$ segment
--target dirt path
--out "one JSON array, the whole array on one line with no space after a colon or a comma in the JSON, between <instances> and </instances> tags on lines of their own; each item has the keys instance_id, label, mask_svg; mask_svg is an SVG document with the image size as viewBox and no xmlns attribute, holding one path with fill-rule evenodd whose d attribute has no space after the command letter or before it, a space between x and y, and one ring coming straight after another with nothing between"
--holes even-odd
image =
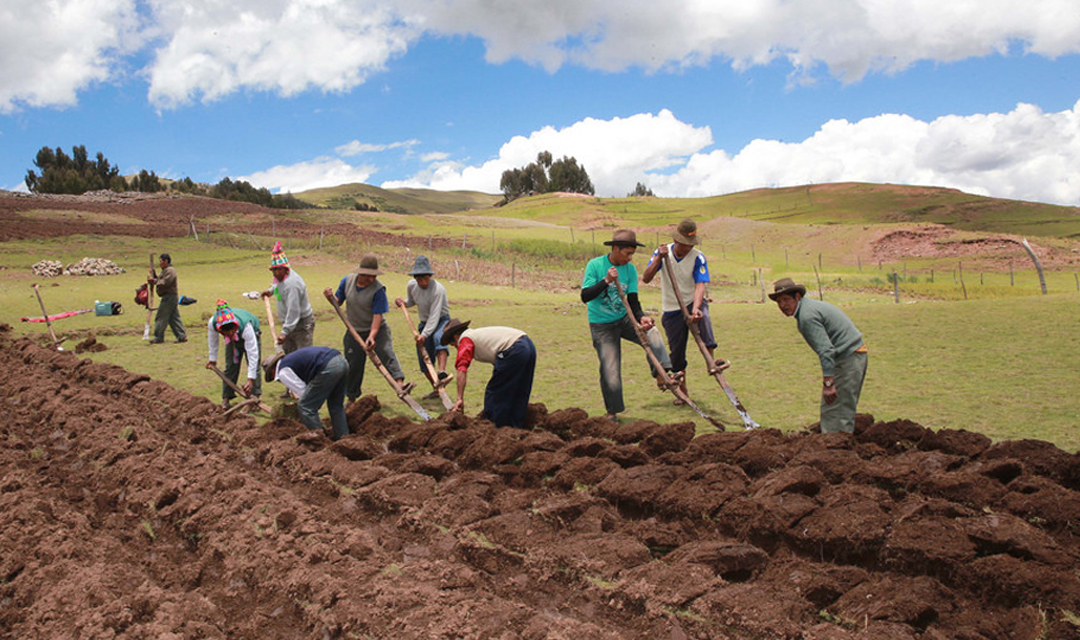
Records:
<instances>
[{"instance_id":1,"label":"dirt path","mask_svg":"<svg viewBox=\"0 0 1080 640\"><path fill-rule=\"evenodd\" d=\"M8 326L0 326L0 409L6 415L0 435L0 638L291 638L468 639L897 638L1076 638L1080 632L1080 579L1077 574L1080 458L1035 440L991 445L983 436L963 431L930 432L914 424L861 422L858 438L760 431L693 436L693 425L639 422L616 429L576 408L545 415L542 405L532 407L538 429L524 433L456 415L422 425L383 416L372 396L349 407L352 436L334 444L286 419L260 426L247 417L221 418L213 404L141 375L13 339Z\"/></svg>"}]
</instances>

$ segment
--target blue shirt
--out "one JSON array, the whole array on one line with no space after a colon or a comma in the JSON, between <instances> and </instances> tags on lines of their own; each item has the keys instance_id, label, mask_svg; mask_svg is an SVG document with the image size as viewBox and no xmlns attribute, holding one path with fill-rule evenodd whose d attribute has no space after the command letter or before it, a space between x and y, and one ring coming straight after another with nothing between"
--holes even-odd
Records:
<instances>
[{"instance_id":1,"label":"blue shirt","mask_svg":"<svg viewBox=\"0 0 1080 640\"><path fill-rule=\"evenodd\" d=\"M386 314L389 310L389 306L385 288L382 288L373 295L372 302L372 314ZM339 304L344 302L346 295L345 287L346 287L348 276L341 279L335 295ZM357 287L358 291L364 287Z\"/></svg>"}]
</instances>

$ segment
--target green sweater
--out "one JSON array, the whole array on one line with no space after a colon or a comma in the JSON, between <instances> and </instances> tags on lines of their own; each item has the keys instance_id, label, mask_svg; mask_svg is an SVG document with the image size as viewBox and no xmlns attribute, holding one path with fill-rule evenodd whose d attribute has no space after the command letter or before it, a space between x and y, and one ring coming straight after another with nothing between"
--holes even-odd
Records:
<instances>
[{"instance_id":1,"label":"green sweater","mask_svg":"<svg viewBox=\"0 0 1080 640\"><path fill-rule=\"evenodd\" d=\"M848 317L836 307L825 302L802 297L795 314L798 329L808 344L819 356L823 377L833 377L835 370L835 363L846 358L863 345L863 336Z\"/></svg>"}]
</instances>

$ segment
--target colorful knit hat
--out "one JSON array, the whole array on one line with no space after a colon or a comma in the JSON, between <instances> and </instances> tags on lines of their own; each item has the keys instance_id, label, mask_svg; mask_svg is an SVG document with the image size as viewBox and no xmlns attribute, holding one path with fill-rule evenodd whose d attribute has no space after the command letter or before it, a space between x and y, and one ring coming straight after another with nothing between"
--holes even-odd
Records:
<instances>
[{"instance_id":1,"label":"colorful knit hat","mask_svg":"<svg viewBox=\"0 0 1080 640\"><path fill-rule=\"evenodd\" d=\"M282 248L280 241L277 241L274 246L272 252L270 269L278 268L281 267L290 268L290 263L288 258Z\"/></svg>"},{"instance_id":2,"label":"colorful knit hat","mask_svg":"<svg viewBox=\"0 0 1080 640\"><path fill-rule=\"evenodd\" d=\"M224 325L233 324L239 325L234 313L228 305L226 301L219 299L217 305L214 317L214 322L215 330L220 331Z\"/></svg>"}]
</instances>

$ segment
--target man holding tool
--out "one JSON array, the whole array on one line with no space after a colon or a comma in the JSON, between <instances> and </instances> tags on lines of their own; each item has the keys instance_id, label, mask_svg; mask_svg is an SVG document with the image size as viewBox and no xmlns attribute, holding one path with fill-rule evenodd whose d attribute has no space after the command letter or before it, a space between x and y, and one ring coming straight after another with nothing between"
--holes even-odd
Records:
<instances>
[{"instance_id":1,"label":"man holding tool","mask_svg":"<svg viewBox=\"0 0 1080 640\"><path fill-rule=\"evenodd\" d=\"M450 312L446 288L433 278L433 272L429 259L423 255L418 255L409 274L414 278L407 283L407 295L405 299L396 298L395 305L405 308L417 306L419 321L415 338L420 369L434 386L447 377L446 369L449 350L441 341L444 329L450 320ZM426 351L429 360L435 367L438 378L433 380L427 370L422 351ZM434 391L423 399L434 399L439 393Z\"/></svg>"},{"instance_id":2,"label":"man holding tool","mask_svg":"<svg viewBox=\"0 0 1080 640\"><path fill-rule=\"evenodd\" d=\"M492 421L498 427L508 426L522 429L526 428L527 407L531 393L536 363L536 349L530 338L522 331L513 328L496 326L469 329L470 320L462 322L456 319L449 322L441 338L441 345L454 345L457 350L455 365L457 373L457 400L453 411L464 411L464 392L467 385L469 367L473 360L493 364L493 372L485 390L482 417Z\"/></svg>"},{"instance_id":3,"label":"man holding tool","mask_svg":"<svg viewBox=\"0 0 1080 640\"><path fill-rule=\"evenodd\" d=\"M689 321L697 324L699 335L704 342L712 360L717 344L714 337L706 296L706 286L711 281L705 255L695 246L699 243L696 222L685 218L672 234L673 243L661 245L656 249L642 274L642 281L649 284L659 272L662 297L662 322L668 342L673 370L681 373L680 388L685 395L687 391L685 376L687 367L686 348L690 335L689 324L680 305L680 298L688 307ZM674 283L662 265L665 259L669 259L675 279ZM682 400L677 398L674 404L683 404Z\"/></svg>"},{"instance_id":4,"label":"man holding tool","mask_svg":"<svg viewBox=\"0 0 1080 640\"><path fill-rule=\"evenodd\" d=\"M273 285L261 294L263 298L277 297L277 312L281 327L280 333L274 337L275 344L279 345L286 354L306 346L312 346L315 323L315 316L309 301L306 283L292 268L279 240L273 248L270 269L274 277Z\"/></svg>"},{"instance_id":5,"label":"man holding tool","mask_svg":"<svg viewBox=\"0 0 1080 640\"><path fill-rule=\"evenodd\" d=\"M231 309L224 300L218 300L216 310L208 322L208 341L209 355L206 369L216 368L220 334L225 340L225 376L235 384L239 379L241 357L245 357L247 364L247 380L241 387L243 393L256 398L261 397L261 379L259 375L259 366L261 362L261 336L259 320L255 315L244 309ZM223 381L222 394L222 407L228 409L237 392L231 386Z\"/></svg>"},{"instance_id":6,"label":"man holding tool","mask_svg":"<svg viewBox=\"0 0 1080 640\"><path fill-rule=\"evenodd\" d=\"M171 256L167 252L159 255L160 275L151 274L147 280L148 284L155 287L159 300L154 329L154 336L150 343L155 344L163 343L166 327L171 328L176 338L177 343L187 342L186 332L180 314L178 306L179 301L177 272L171 263Z\"/></svg>"},{"instance_id":7,"label":"man holding tool","mask_svg":"<svg viewBox=\"0 0 1080 640\"><path fill-rule=\"evenodd\" d=\"M368 350L373 351L393 378L407 394L416 383L404 383L405 376L394 351L390 327L384 321L389 308L385 285L377 280L377 276L385 273L378 268L378 257L370 253L363 256L355 273L342 278L334 295L338 305L344 304L348 322L364 341L363 345L357 343L349 330L343 337L344 354L349 366L347 394L349 400L354 401L360 396L363 382Z\"/></svg>"},{"instance_id":8,"label":"man holding tool","mask_svg":"<svg viewBox=\"0 0 1080 640\"><path fill-rule=\"evenodd\" d=\"M609 253L593 259L586 265L581 291L581 300L588 305L588 315L593 345L600 363L600 381L607 419L618 422L617 414L625 410L622 390L621 367L621 340L625 339L637 344L641 342L623 304L617 287L621 284L635 319L647 333L649 346L665 371L652 371L662 389L666 387L660 377L671 371L671 361L652 319L644 315L637 294L637 272L631 261L638 247L646 246L637 241L635 231L620 229L615 231L611 240L603 243L611 248Z\"/></svg>"},{"instance_id":9,"label":"man holding tool","mask_svg":"<svg viewBox=\"0 0 1080 640\"><path fill-rule=\"evenodd\" d=\"M264 376L267 383L277 379L299 398L297 407L301 422L310 430L321 432L323 427L318 413L324 402L330 414L333 440L338 440L349 434L344 404L348 373L348 364L339 351L326 347L311 346L298 349L288 354L276 353L270 356L263 362Z\"/></svg>"}]
</instances>

